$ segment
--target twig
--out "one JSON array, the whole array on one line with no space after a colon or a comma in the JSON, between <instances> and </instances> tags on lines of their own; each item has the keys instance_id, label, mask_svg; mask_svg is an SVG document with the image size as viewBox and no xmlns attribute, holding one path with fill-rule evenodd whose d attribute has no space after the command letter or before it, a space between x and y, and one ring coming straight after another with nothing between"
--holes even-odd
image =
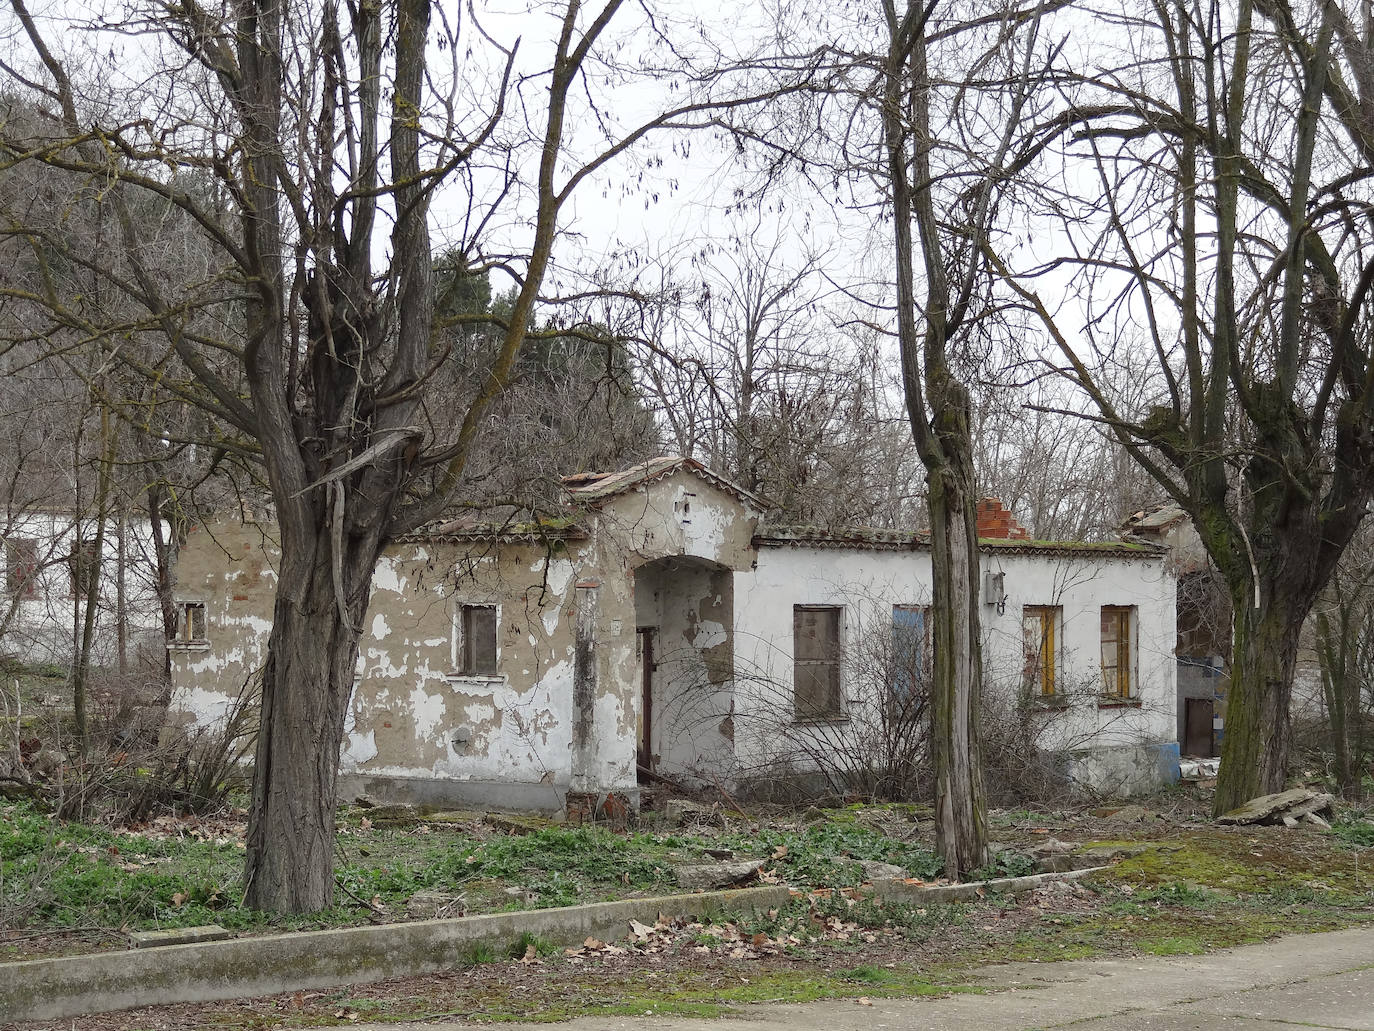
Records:
<instances>
[{"instance_id":1,"label":"twig","mask_svg":"<svg viewBox=\"0 0 1374 1031\"><path fill-rule=\"evenodd\" d=\"M733 798L725 789L717 777L711 773L711 778L722 797L731 808L743 818L747 821L754 822L753 818L745 812Z\"/></svg>"},{"instance_id":2,"label":"twig","mask_svg":"<svg viewBox=\"0 0 1374 1031\"><path fill-rule=\"evenodd\" d=\"M340 880L336 880L336 886L352 899L359 905L367 909L377 915L386 915L386 910L373 904L372 902L365 900L360 897L351 890Z\"/></svg>"}]
</instances>

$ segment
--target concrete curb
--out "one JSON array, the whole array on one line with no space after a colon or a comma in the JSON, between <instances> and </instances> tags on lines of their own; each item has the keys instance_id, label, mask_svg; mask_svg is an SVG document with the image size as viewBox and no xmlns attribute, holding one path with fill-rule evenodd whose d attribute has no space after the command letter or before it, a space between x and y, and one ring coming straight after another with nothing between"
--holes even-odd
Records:
<instances>
[{"instance_id":1,"label":"concrete curb","mask_svg":"<svg viewBox=\"0 0 1374 1031\"><path fill-rule=\"evenodd\" d=\"M462 965L464 953L476 944L503 950L525 931L557 944L579 944L588 936L609 940L624 936L631 918L651 925L660 913L673 917L743 912L784 906L791 896L785 885L744 889L626 900L544 910L532 910L376 926L253 937L53 959L0 964L0 1023L61 1018L147 1005L232 999L375 981L454 968Z\"/></svg>"},{"instance_id":2,"label":"concrete curb","mask_svg":"<svg viewBox=\"0 0 1374 1031\"><path fill-rule=\"evenodd\" d=\"M941 885L912 884L900 879L882 879L873 881L871 891L882 899L891 901L936 903L972 900L989 893L1022 894L1032 891L1048 883L1080 880L1109 867L1099 866L1063 872L1044 873L1011 878L1002 878L976 882Z\"/></svg>"}]
</instances>

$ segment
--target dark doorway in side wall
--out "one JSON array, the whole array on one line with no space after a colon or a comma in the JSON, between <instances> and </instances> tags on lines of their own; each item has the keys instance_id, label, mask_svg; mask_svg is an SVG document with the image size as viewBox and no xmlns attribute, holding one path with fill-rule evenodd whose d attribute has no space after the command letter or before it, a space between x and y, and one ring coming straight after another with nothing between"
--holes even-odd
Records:
<instances>
[{"instance_id":1,"label":"dark doorway in side wall","mask_svg":"<svg viewBox=\"0 0 1374 1031\"><path fill-rule=\"evenodd\" d=\"M654 757L652 749L653 733L653 676L655 669L654 640L655 627L638 627L637 634L642 675L641 680L641 700L637 749L637 759L641 781L648 780L647 774L651 774L654 766Z\"/></svg>"},{"instance_id":2,"label":"dark doorway in side wall","mask_svg":"<svg viewBox=\"0 0 1374 1031\"><path fill-rule=\"evenodd\" d=\"M1193 757L1211 757L1213 753L1213 700L1190 698L1185 700L1185 736L1183 754Z\"/></svg>"}]
</instances>

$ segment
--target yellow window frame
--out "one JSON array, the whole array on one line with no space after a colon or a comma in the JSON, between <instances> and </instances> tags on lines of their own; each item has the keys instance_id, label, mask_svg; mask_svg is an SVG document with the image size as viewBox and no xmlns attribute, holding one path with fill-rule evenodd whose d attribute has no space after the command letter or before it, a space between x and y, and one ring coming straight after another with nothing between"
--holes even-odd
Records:
<instances>
[{"instance_id":1,"label":"yellow window frame","mask_svg":"<svg viewBox=\"0 0 1374 1031\"><path fill-rule=\"evenodd\" d=\"M1104 606L1102 610L1101 634L1103 693L1107 697L1128 698L1133 697L1133 654L1131 628L1132 606ZM1115 648L1111 663L1108 654L1108 648Z\"/></svg>"},{"instance_id":2,"label":"yellow window frame","mask_svg":"<svg viewBox=\"0 0 1374 1031\"><path fill-rule=\"evenodd\" d=\"M1049 697L1056 695L1056 672L1058 606L1023 606L1023 633L1034 633L1039 639L1032 659L1031 647L1026 646L1025 651L1027 662L1026 675L1028 688L1037 688L1041 696ZM1028 635L1026 645L1032 641Z\"/></svg>"}]
</instances>

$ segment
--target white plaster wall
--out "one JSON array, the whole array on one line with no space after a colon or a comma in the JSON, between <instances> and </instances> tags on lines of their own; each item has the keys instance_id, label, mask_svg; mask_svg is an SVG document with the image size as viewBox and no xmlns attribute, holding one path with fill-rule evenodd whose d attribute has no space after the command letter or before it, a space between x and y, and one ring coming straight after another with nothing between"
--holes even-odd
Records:
<instances>
[{"instance_id":1,"label":"white plaster wall","mask_svg":"<svg viewBox=\"0 0 1374 1031\"><path fill-rule=\"evenodd\" d=\"M1007 596L1004 612L983 604L984 660L988 673L987 706L1012 705L1021 686L1022 605L1058 604L1063 607L1059 678L1071 703L1048 718L1042 744L1048 748L1100 747L1172 741L1175 735L1174 582L1160 558L1136 559L1007 554L991 549L983 555L984 568L1004 572ZM793 605L842 605L841 647L846 654L842 678L851 721L815 725L815 739L850 748L863 744L864 705L871 705L876 690L857 683L850 656L863 651L865 634L890 635L893 604L928 605L932 596L929 552L793 547L761 547L756 571L736 574L736 754L745 775L797 759L797 748L785 739L799 733L791 718ZM1137 706L1107 706L1100 704L1100 608L1104 605L1137 605Z\"/></svg>"},{"instance_id":2,"label":"white plaster wall","mask_svg":"<svg viewBox=\"0 0 1374 1031\"><path fill-rule=\"evenodd\" d=\"M821 548L760 547L756 570L736 574L736 626L735 751L741 774L765 773L777 765L809 766L793 742L798 735L820 748L863 749L864 719L872 720L877 685L862 682L850 657L862 651L866 634L890 635L892 604L928 604L931 597L928 554ZM849 722L819 723L804 727L793 722L793 605L822 605L843 607L839 644L846 655L840 678Z\"/></svg>"},{"instance_id":3,"label":"white plaster wall","mask_svg":"<svg viewBox=\"0 0 1374 1031\"><path fill-rule=\"evenodd\" d=\"M986 548L982 554L983 569L1005 573L1006 606L1003 616L984 604L984 643L988 704L1009 704L1021 686L1023 605L1057 605L1062 607L1057 687L1072 703L1063 715L1047 722L1042 744L1057 749L1176 741L1176 580L1162 559L1013 555ZM1134 674L1139 706L1113 706L1100 702L1100 611L1103 606L1137 606Z\"/></svg>"},{"instance_id":4,"label":"white plaster wall","mask_svg":"<svg viewBox=\"0 0 1374 1031\"><path fill-rule=\"evenodd\" d=\"M662 557L692 556L734 569L748 568L753 559L752 538L757 527L760 513L685 471L680 471L605 502L597 515L598 535L609 561L618 558L625 569Z\"/></svg>"},{"instance_id":5,"label":"white plaster wall","mask_svg":"<svg viewBox=\"0 0 1374 1031\"><path fill-rule=\"evenodd\" d=\"M349 705L339 773L364 777L567 786L570 774L573 643L570 621L576 575L584 559L577 549L554 555L535 545L466 545L396 544L379 559L360 646L356 685ZM177 597L206 604L207 642L172 648L174 690L170 708L177 722L209 727L222 720L244 684L257 674L265 658L277 578L274 528L228 522L193 531L179 563ZM497 605L498 674L472 677L458 672L455 625L462 604Z\"/></svg>"},{"instance_id":6,"label":"white plaster wall","mask_svg":"<svg viewBox=\"0 0 1374 1031\"><path fill-rule=\"evenodd\" d=\"M6 529L9 536L34 542L39 569L32 597L13 598L0 594L0 651L31 663L68 663L78 650L85 604L73 595L69 561L72 545L78 537L93 542L96 530L93 519L76 520L61 513L35 512L16 516ZM150 523L146 518L130 520L125 527L125 621L127 656L134 661L141 648L145 658L160 664L163 640L162 619L156 589L156 561ZM117 658L117 589L118 544L116 523L112 520L106 523L92 659L99 666L113 667Z\"/></svg>"},{"instance_id":7,"label":"white plaster wall","mask_svg":"<svg viewBox=\"0 0 1374 1031\"><path fill-rule=\"evenodd\" d=\"M390 549L378 563L360 656L360 682L354 693L340 768L342 774L463 781L568 784L569 774L573 648L565 623L572 597L575 565L568 556L536 556L531 548L511 547L454 561L451 547L409 545ZM457 626L463 604L497 605L497 674L465 675L458 671Z\"/></svg>"}]
</instances>

